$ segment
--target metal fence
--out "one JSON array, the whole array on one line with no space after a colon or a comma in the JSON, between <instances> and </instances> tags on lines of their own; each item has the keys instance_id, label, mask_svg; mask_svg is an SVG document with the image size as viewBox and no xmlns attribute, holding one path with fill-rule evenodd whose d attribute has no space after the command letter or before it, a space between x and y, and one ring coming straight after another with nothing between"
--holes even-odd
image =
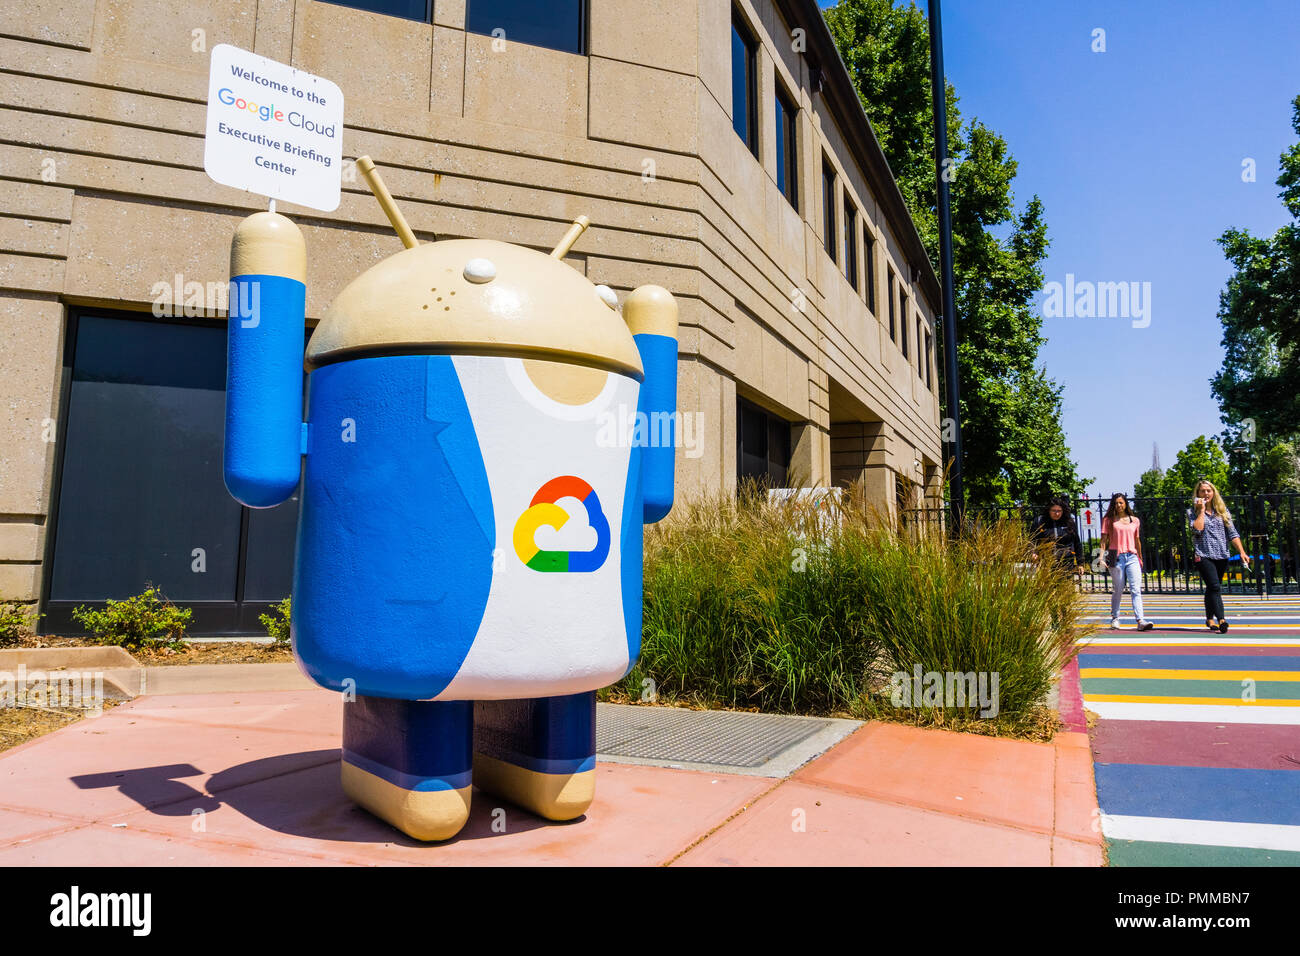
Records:
<instances>
[{"instance_id":1,"label":"metal fence","mask_svg":"<svg viewBox=\"0 0 1300 956\"><path fill-rule=\"evenodd\" d=\"M1298 536L1300 532L1300 492L1224 496L1252 566L1246 570L1230 545L1233 554L1224 583L1225 594L1300 594L1300 583L1297 579ZM1141 521L1140 537L1143 560L1143 590L1147 593L1201 594L1203 585L1194 557L1193 534L1186 516L1191 504L1190 497L1129 498L1134 513ZM1087 568L1081 582L1085 590L1110 591L1110 572L1096 571L1094 563L1100 549L1100 523L1110 498L1090 498L1077 501L1075 517ZM1000 519L1023 521L1027 529L1043 508L1042 507L967 508L967 520L988 522ZM901 514L903 524L931 525L945 521L944 512L934 509L911 509Z\"/></svg>"}]
</instances>

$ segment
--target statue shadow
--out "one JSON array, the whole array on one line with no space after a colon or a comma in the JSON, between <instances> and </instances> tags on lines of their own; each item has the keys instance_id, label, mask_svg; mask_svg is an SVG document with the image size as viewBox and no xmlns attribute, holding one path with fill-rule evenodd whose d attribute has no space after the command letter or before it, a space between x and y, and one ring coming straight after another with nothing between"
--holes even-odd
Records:
<instances>
[{"instance_id":1,"label":"statue shadow","mask_svg":"<svg viewBox=\"0 0 1300 956\"><path fill-rule=\"evenodd\" d=\"M264 828L289 835L332 842L368 843L418 847L432 844L412 839L357 805L344 794L340 779L340 750L330 749L276 755L252 760L214 773L202 790L182 781L186 777L202 777L203 771L188 763L119 770L71 778L82 789L114 787L152 813L172 817L192 816L198 809L210 813L225 805ZM565 822L548 821L478 788L473 791L470 817L462 831L446 843L496 838L547 827L561 827L581 822L585 817Z\"/></svg>"}]
</instances>

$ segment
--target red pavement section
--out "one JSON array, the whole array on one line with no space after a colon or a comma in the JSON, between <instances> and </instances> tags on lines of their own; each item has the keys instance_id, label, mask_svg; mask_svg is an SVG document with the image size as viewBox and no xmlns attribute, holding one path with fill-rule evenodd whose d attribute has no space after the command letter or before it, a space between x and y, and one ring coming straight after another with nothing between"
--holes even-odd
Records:
<instances>
[{"instance_id":1,"label":"red pavement section","mask_svg":"<svg viewBox=\"0 0 1300 956\"><path fill-rule=\"evenodd\" d=\"M1100 721L1094 731L1093 747L1096 762L1106 764L1137 764L1221 768L1300 770L1300 762L1296 755L1300 729L1293 725L1260 725L1237 723L1219 725L1209 722L1136 721Z\"/></svg>"},{"instance_id":2,"label":"red pavement section","mask_svg":"<svg viewBox=\"0 0 1300 956\"><path fill-rule=\"evenodd\" d=\"M993 866L1102 865L1091 763L1086 734L1062 733L1049 745L873 723L794 775L793 779L764 796L752 809L677 861L689 865L970 865Z\"/></svg>"},{"instance_id":3,"label":"red pavement section","mask_svg":"<svg viewBox=\"0 0 1300 956\"><path fill-rule=\"evenodd\" d=\"M1101 837L1094 831L1096 801L1086 736L1067 732L1046 745L924 730L891 724L869 724L787 780L598 762L597 800L583 818L568 824L548 823L476 790L470 823L456 839L435 846L411 841L346 800L339 783L338 756L341 699L323 690L145 697L0 755L0 865L497 865L805 864L810 865L1101 865Z\"/></svg>"},{"instance_id":4,"label":"red pavement section","mask_svg":"<svg viewBox=\"0 0 1300 956\"><path fill-rule=\"evenodd\" d=\"M1063 667L1061 677L1058 683L1058 705L1059 715L1067 731L1087 734L1087 725L1079 674L1078 658L1073 658Z\"/></svg>"}]
</instances>

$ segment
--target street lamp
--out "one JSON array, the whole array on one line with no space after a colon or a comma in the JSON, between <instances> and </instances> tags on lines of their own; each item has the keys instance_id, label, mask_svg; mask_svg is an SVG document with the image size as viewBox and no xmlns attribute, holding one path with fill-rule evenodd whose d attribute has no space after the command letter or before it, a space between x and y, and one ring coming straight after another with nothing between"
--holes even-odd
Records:
<instances>
[{"instance_id":1,"label":"street lamp","mask_svg":"<svg viewBox=\"0 0 1300 956\"><path fill-rule=\"evenodd\" d=\"M943 69L940 0L929 0L929 31L934 127L938 222L940 237L940 265L942 290L943 330L945 345L945 390L947 407L952 424L949 441L944 444L949 466L950 504L953 529L961 529L964 506L961 428L960 421L960 394L958 374L950 204L945 162L948 158L946 123L946 89Z\"/></svg>"}]
</instances>

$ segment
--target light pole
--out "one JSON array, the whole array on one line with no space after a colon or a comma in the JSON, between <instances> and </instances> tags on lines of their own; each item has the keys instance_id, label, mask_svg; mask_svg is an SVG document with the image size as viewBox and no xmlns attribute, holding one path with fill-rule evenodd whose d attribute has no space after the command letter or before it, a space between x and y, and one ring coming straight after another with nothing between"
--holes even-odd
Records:
<instances>
[{"instance_id":1,"label":"light pole","mask_svg":"<svg viewBox=\"0 0 1300 956\"><path fill-rule=\"evenodd\" d=\"M929 30L934 128L938 226L940 235L940 258L945 364L945 395L951 427L945 422L945 431L950 431L950 438L945 444L949 469L950 504L953 529L961 529L964 510L963 462L960 415L960 390L958 377L957 344L949 188L947 175L946 88L943 68L940 0L929 0Z\"/></svg>"}]
</instances>

